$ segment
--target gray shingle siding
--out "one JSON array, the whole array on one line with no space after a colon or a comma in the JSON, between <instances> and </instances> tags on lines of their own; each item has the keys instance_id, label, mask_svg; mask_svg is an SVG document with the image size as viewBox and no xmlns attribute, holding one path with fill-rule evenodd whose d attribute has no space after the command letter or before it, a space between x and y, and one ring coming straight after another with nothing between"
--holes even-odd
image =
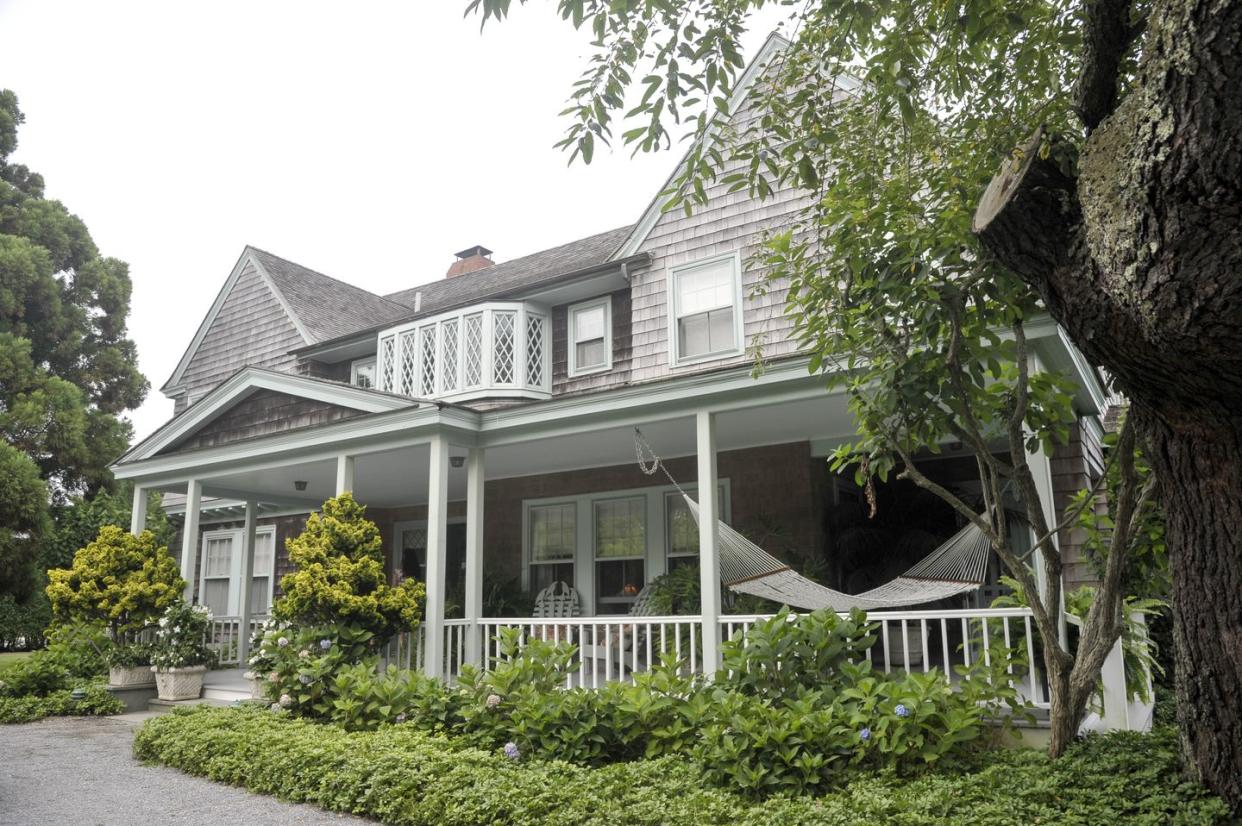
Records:
<instances>
[{"instance_id":1,"label":"gray shingle siding","mask_svg":"<svg viewBox=\"0 0 1242 826\"><path fill-rule=\"evenodd\" d=\"M180 412L204 395L237 370L245 366L256 366L284 372L296 372L296 359L289 351L305 344L304 339L286 313L282 305L252 263L247 262L204 337L183 375L182 382L187 391L177 400L176 412Z\"/></svg>"}]
</instances>

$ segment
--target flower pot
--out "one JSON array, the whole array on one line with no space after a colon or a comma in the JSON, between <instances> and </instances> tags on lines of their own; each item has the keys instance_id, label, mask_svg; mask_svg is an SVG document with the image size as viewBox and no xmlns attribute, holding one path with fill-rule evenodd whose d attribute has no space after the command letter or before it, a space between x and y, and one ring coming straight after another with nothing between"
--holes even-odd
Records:
<instances>
[{"instance_id":1,"label":"flower pot","mask_svg":"<svg viewBox=\"0 0 1242 826\"><path fill-rule=\"evenodd\" d=\"M206 665L198 665L179 668L169 668L165 669L152 666L151 670L155 672L155 678L158 696L160 700L174 701L196 699L201 695L205 673L207 669Z\"/></svg>"},{"instance_id":2,"label":"flower pot","mask_svg":"<svg viewBox=\"0 0 1242 826\"><path fill-rule=\"evenodd\" d=\"M126 688L149 686L155 681L151 666L146 665L131 667L120 667L114 666L109 668L109 685L113 687Z\"/></svg>"},{"instance_id":3,"label":"flower pot","mask_svg":"<svg viewBox=\"0 0 1242 826\"><path fill-rule=\"evenodd\" d=\"M921 630L917 625L912 625L906 629L906 648L903 647L901 631L899 625L895 631L890 630L888 653L889 666L903 668L906 664L906 656L908 647L908 661L911 669L922 666L924 654Z\"/></svg>"}]
</instances>

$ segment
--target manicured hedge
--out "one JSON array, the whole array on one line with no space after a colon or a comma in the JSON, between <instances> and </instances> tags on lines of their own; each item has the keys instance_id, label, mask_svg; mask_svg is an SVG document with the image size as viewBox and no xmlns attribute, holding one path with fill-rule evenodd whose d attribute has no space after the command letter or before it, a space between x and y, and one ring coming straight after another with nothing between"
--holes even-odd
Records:
<instances>
[{"instance_id":1,"label":"manicured hedge","mask_svg":"<svg viewBox=\"0 0 1242 826\"><path fill-rule=\"evenodd\" d=\"M1089 740L1055 763L1033 750L988 753L987 765L963 774L927 774L911 779L881 773L866 775L821 798L772 798L759 804L705 783L700 768L683 758L673 757L585 768L554 761L513 760L400 725L356 733L259 709L199 709L178 712L147 722L134 739L136 757L289 800L311 802L328 809L363 814L394 824L580 824L625 822L629 824L839 824L843 823L958 824L1058 823L1211 824L1228 822L1224 805L1200 789L1178 781L1175 740L1171 733L1114 735Z\"/></svg>"},{"instance_id":2,"label":"manicured hedge","mask_svg":"<svg viewBox=\"0 0 1242 826\"><path fill-rule=\"evenodd\" d=\"M86 686L86 695L81 701L73 701L70 689L53 690L44 696L30 695L11 697L0 696L0 724L23 723L51 716L102 715L120 714L124 709L124 704L109 693L103 685L98 683Z\"/></svg>"}]
</instances>

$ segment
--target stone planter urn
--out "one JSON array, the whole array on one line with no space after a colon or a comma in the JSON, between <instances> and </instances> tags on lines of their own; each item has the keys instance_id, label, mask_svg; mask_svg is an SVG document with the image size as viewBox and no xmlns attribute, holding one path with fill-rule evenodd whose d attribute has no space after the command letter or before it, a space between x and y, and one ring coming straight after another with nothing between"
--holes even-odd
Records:
<instances>
[{"instance_id":1,"label":"stone planter urn","mask_svg":"<svg viewBox=\"0 0 1242 826\"><path fill-rule=\"evenodd\" d=\"M246 672L244 676L249 683L251 699L260 700L265 699L264 686L265 688L265 681L260 674L258 675L253 672Z\"/></svg>"},{"instance_id":2,"label":"stone planter urn","mask_svg":"<svg viewBox=\"0 0 1242 826\"><path fill-rule=\"evenodd\" d=\"M922 666L924 654L921 630L917 626L907 629L906 639L908 651L909 664L911 668ZM896 634L890 633L888 652L889 665L893 667L904 667L906 660L906 651L902 645L902 637L899 630Z\"/></svg>"},{"instance_id":3,"label":"stone planter urn","mask_svg":"<svg viewBox=\"0 0 1242 826\"><path fill-rule=\"evenodd\" d=\"M179 668L175 667L163 669L152 666L150 670L154 672L158 697L162 700L173 701L196 699L201 695L205 674L207 670L206 664Z\"/></svg>"},{"instance_id":4,"label":"stone planter urn","mask_svg":"<svg viewBox=\"0 0 1242 826\"><path fill-rule=\"evenodd\" d=\"M114 666L109 668L109 686L121 688L129 688L151 686L155 681L155 677L152 671L152 667L148 665L131 667L120 667Z\"/></svg>"}]
</instances>

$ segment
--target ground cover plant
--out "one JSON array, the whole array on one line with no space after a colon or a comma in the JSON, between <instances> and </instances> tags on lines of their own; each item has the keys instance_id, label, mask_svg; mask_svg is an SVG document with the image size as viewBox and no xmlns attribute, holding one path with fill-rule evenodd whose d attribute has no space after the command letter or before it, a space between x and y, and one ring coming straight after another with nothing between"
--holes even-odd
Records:
<instances>
[{"instance_id":1,"label":"ground cover plant","mask_svg":"<svg viewBox=\"0 0 1242 826\"><path fill-rule=\"evenodd\" d=\"M0 669L0 723L22 723L49 716L116 714L124 710L124 705L105 690L106 666L98 648L106 641L103 630L97 627L71 624L51 629L48 648L30 654ZM79 688L85 693L75 698L72 692Z\"/></svg>"},{"instance_id":2,"label":"ground cover plant","mask_svg":"<svg viewBox=\"0 0 1242 826\"><path fill-rule=\"evenodd\" d=\"M1045 822L1064 824L1227 824L1225 805L1198 787L1179 782L1174 735L1165 729L1152 735L1122 734L1094 737L1071 747L1064 759L1056 762L1033 750L999 750L955 769L906 778L889 771L868 771L820 796L773 796L762 801L704 782L702 766L678 755L591 768L472 747L460 739L426 733L409 724L383 726L373 731L351 731L254 708L181 710L148 722L135 736L135 757L287 800L314 803L330 810L359 813L391 824L588 824L623 821L632 824L833 824L874 823L987 825Z\"/></svg>"}]
</instances>

